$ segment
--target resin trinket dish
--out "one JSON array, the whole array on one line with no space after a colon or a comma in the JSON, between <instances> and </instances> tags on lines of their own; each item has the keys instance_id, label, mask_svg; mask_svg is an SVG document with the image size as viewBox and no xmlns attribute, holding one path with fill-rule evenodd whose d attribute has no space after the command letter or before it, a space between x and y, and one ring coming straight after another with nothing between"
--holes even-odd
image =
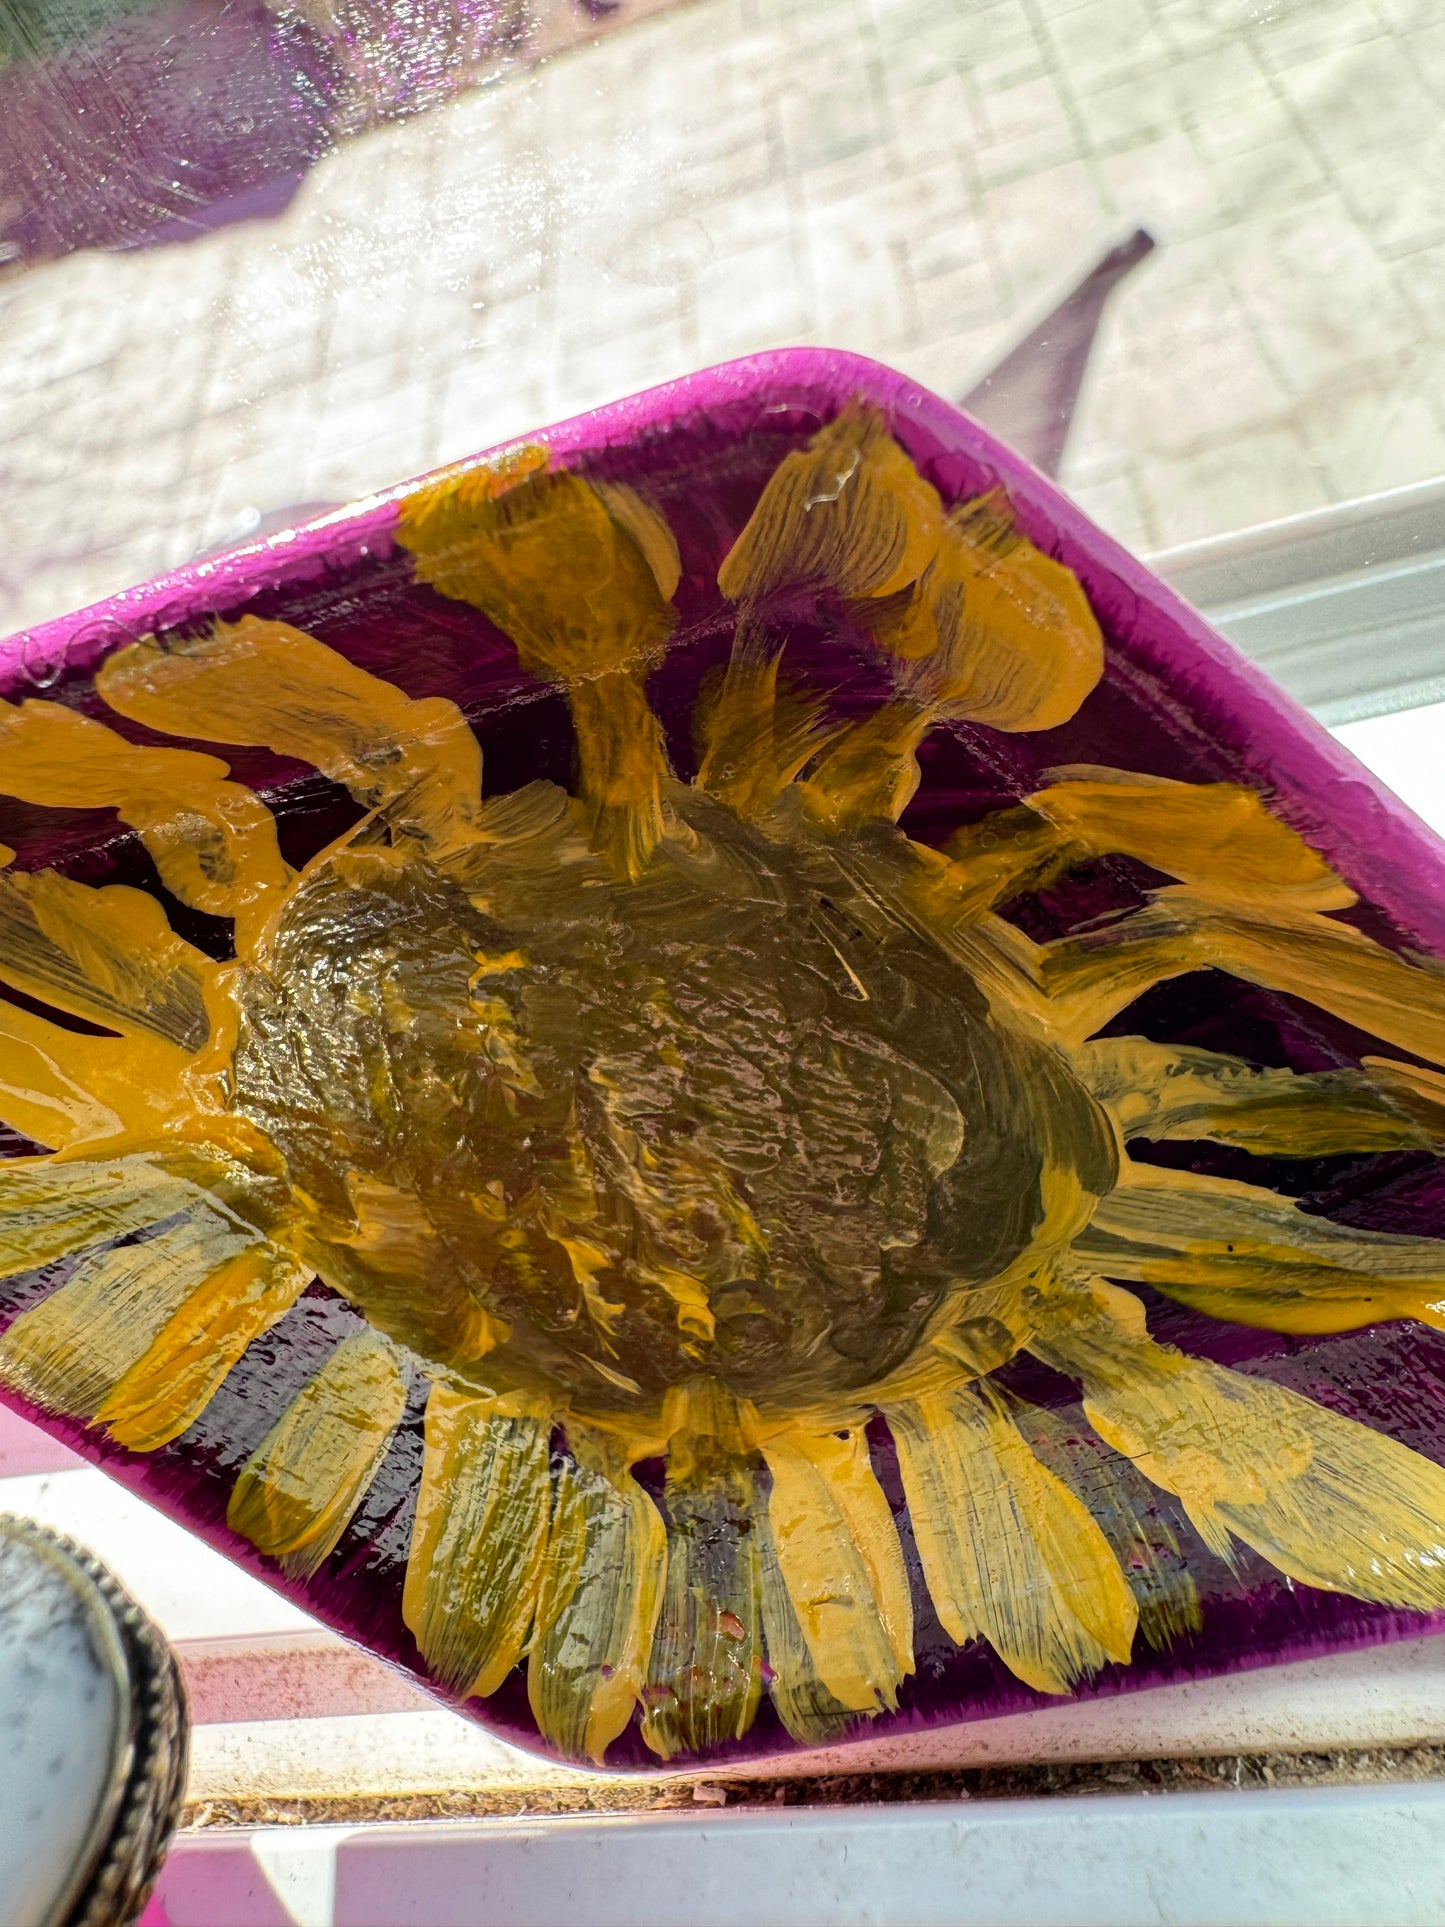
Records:
<instances>
[{"instance_id":1,"label":"resin trinket dish","mask_svg":"<svg viewBox=\"0 0 1445 1927\"><path fill-rule=\"evenodd\" d=\"M1047 482L958 411L883 367L842 354L795 350L729 364L580 418L0 644L0 1395L289 1597L513 1741L621 1770L766 1755L1262 1665L1445 1626L1445 849L1328 736Z\"/></svg>"}]
</instances>

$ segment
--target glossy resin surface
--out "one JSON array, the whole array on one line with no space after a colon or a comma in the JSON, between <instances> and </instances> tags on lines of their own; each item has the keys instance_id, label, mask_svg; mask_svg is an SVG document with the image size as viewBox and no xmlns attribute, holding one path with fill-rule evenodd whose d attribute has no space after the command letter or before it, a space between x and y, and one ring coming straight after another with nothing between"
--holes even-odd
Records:
<instances>
[{"instance_id":1,"label":"glossy resin surface","mask_svg":"<svg viewBox=\"0 0 1445 1927\"><path fill-rule=\"evenodd\" d=\"M1422 1629L1445 1600L1443 1426L1442 855L1433 838L1145 571L965 417L872 363L802 351L739 362L630 401L3 645L0 696L0 1103L11 1161L0 1176L4 1395L317 1613L516 1739L620 1766L773 1750L1223 1670Z\"/></svg>"}]
</instances>

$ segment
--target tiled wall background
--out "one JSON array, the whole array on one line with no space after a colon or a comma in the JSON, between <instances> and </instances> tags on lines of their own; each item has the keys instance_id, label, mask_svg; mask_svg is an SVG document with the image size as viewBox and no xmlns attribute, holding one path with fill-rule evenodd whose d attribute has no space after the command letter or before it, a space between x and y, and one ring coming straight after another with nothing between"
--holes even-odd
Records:
<instances>
[{"instance_id":1,"label":"tiled wall background","mask_svg":"<svg viewBox=\"0 0 1445 1927\"><path fill-rule=\"evenodd\" d=\"M250 529L262 512L344 498L709 361L768 346L811 341L871 353L956 396L1116 232L1143 222L1164 245L1114 299L1064 477L1095 517L1139 549L1155 548L1445 472L1445 16L1431 0L694 0L414 120L366 135L320 164L283 220L231 229L166 252L80 256L0 282L0 632L64 611Z\"/></svg>"}]
</instances>

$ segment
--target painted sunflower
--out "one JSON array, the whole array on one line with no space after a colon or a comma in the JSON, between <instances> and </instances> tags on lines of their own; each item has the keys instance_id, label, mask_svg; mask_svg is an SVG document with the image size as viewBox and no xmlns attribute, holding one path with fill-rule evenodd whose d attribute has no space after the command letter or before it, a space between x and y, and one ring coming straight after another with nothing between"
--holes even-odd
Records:
<instances>
[{"instance_id":1,"label":"painted sunflower","mask_svg":"<svg viewBox=\"0 0 1445 1927\"><path fill-rule=\"evenodd\" d=\"M1209 1140L1278 1159L1441 1145L1445 972L1384 949L1338 916L1355 894L1252 789L1074 767L932 849L900 830L929 731L961 720L1017 733L1066 723L1101 677L1101 633L1076 579L1021 536L998 492L948 509L870 408L855 405L778 464L718 576L737 617L731 655L695 703L696 778L678 779L646 689L675 632L678 548L664 515L638 492L552 466L540 449L440 479L404 501L400 535L420 581L483 612L570 707L578 777L485 796L478 740L453 702L411 698L297 628L255 618L120 648L95 674L105 704L152 732L296 757L352 792L362 819L297 871L283 859L268 807L209 754L136 744L67 706L38 700L0 707L0 791L33 805L117 810L182 905L234 922L234 959L216 963L173 933L157 896L119 884L90 889L52 870L0 871L0 1017L0 1118L52 1154L11 1160L0 1175L0 1275L60 1279L0 1339L0 1379L34 1403L148 1453L190 1428L248 1349L318 1277L364 1319L292 1398L235 1479L229 1524L295 1577L328 1559L375 1477L415 1381L426 1381L425 1450L402 1609L427 1671L451 1695L490 1695L524 1661L536 1725L554 1749L598 1761L635 1716L658 1756L700 1754L747 1731L765 1689L795 1739L818 1744L895 1702L913 1662L912 1610L897 1524L875 1473L868 1428L889 1430L928 1593L953 1641L985 1640L1021 1681L1055 1694L1132 1652L1153 1555L1137 1523L1151 1486L1172 1493L1211 1550L1243 1542L1293 1580L1407 1608L1445 1607L1445 1469L1296 1393L1155 1342L1131 1281L1230 1322L1314 1334L1407 1317L1445 1328L1445 1243L1345 1229L1269 1189L1131 1157L1138 1140ZM1310 1075L1112 1032L1146 988L1203 967L1308 1001L1405 1055ZM1055 941L1035 942L998 912L1110 852L1161 874L1139 908ZM866 641L888 684L871 711L844 719L788 665L788 610L827 603ZM1084 1503L1077 1450L994 1376L1023 1353L1072 1378L1115 1482L1112 1511Z\"/></svg>"}]
</instances>

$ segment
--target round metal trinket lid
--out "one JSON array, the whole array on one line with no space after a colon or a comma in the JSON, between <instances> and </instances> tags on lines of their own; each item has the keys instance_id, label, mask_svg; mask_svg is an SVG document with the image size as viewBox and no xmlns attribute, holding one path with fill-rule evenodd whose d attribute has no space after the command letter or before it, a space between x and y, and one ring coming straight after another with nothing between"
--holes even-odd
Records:
<instances>
[{"instance_id":1,"label":"round metal trinket lid","mask_svg":"<svg viewBox=\"0 0 1445 1927\"><path fill-rule=\"evenodd\" d=\"M0 1514L0 1927L130 1927L143 1908L180 1814L190 1724L177 1664L162 1635L98 1561L80 1546L32 1521Z\"/></svg>"}]
</instances>

